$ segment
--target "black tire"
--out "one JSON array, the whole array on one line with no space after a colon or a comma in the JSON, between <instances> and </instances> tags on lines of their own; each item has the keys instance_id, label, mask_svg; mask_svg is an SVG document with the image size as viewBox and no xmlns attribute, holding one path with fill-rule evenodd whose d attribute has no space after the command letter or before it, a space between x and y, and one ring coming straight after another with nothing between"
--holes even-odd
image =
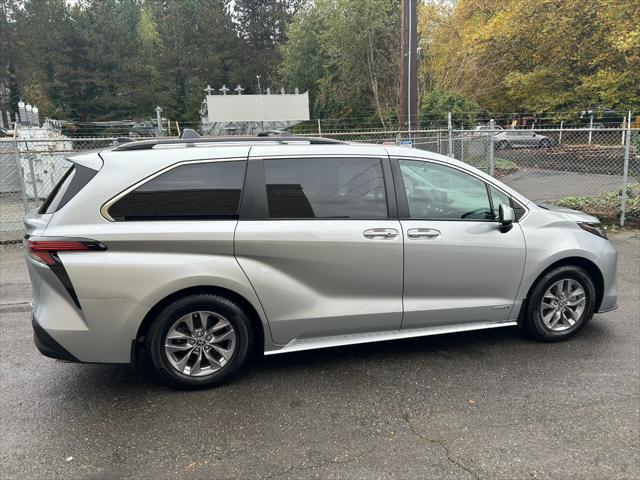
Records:
<instances>
[{"instance_id":1,"label":"black tire","mask_svg":"<svg viewBox=\"0 0 640 480\"><path fill-rule=\"evenodd\" d=\"M497 150L504 150L510 147L507 141L502 140L497 142L496 147Z\"/></svg>"},{"instance_id":2,"label":"black tire","mask_svg":"<svg viewBox=\"0 0 640 480\"><path fill-rule=\"evenodd\" d=\"M540 147L543 148L550 148L551 146L551 141L548 139L543 139L540 143Z\"/></svg>"},{"instance_id":3,"label":"black tire","mask_svg":"<svg viewBox=\"0 0 640 480\"><path fill-rule=\"evenodd\" d=\"M246 313L237 304L225 297L213 294L193 294L180 298L164 308L150 327L146 336L146 348L156 370L161 378L177 388L186 389L200 389L218 386L226 382L238 373L246 362L253 346L253 334L250 321ZM204 310L216 313L224 317L235 330L235 349L228 362L219 370L202 377L190 376L180 372L171 364L167 356L164 346L167 334L175 322L186 314L200 310Z\"/></svg>"},{"instance_id":4,"label":"black tire","mask_svg":"<svg viewBox=\"0 0 640 480\"><path fill-rule=\"evenodd\" d=\"M551 270L540 278L531 291L527 302L522 326L527 333L539 341L556 342L565 340L573 336L585 326L592 317L595 309L596 294L594 284L588 272L577 266L566 265ZM541 305L542 297L550 286L562 279L569 279L578 282L585 292L585 304L583 312L573 326L561 331L554 331L547 327L542 318Z\"/></svg>"}]
</instances>

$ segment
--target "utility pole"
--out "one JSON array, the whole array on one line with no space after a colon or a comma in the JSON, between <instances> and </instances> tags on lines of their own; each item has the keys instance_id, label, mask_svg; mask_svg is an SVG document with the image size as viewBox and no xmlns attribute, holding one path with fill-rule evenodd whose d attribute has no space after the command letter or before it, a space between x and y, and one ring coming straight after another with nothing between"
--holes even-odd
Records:
<instances>
[{"instance_id":1,"label":"utility pole","mask_svg":"<svg viewBox=\"0 0 640 480\"><path fill-rule=\"evenodd\" d=\"M417 0L401 0L400 4L401 10L401 27L400 31L401 39L400 43L401 47L400 104L400 112L399 117L400 128L408 130L417 128L417 69L416 65L417 49L417 14L416 10L417 4Z\"/></svg>"}]
</instances>

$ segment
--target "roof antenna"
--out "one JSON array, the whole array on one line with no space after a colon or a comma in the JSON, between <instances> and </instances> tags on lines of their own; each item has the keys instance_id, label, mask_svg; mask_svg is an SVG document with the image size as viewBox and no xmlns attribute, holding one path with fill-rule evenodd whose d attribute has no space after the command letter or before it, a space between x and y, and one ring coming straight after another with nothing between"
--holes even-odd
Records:
<instances>
[{"instance_id":1,"label":"roof antenna","mask_svg":"<svg viewBox=\"0 0 640 480\"><path fill-rule=\"evenodd\" d=\"M185 128L184 130L183 128L182 134L180 138L183 139L200 138L201 136L194 130L189 128Z\"/></svg>"}]
</instances>

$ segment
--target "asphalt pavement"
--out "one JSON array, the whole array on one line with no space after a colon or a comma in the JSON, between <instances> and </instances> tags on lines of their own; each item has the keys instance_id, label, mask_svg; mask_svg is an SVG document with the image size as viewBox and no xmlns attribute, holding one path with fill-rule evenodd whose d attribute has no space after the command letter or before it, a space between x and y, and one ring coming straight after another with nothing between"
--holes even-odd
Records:
<instances>
[{"instance_id":1,"label":"asphalt pavement","mask_svg":"<svg viewBox=\"0 0 640 480\"><path fill-rule=\"evenodd\" d=\"M245 374L221 388L195 392L176 391L163 385L148 368L133 372L126 366L64 364L41 356L34 347L27 304L30 289L19 251L1 250L0 341L0 475L1 479L234 478L313 478L538 479L638 479L640 473L640 234L627 232L613 236L619 251L619 310L595 317L579 335L566 343L546 344L531 341L514 329L499 329L257 358Z\"/></svg>"}]
</instances>

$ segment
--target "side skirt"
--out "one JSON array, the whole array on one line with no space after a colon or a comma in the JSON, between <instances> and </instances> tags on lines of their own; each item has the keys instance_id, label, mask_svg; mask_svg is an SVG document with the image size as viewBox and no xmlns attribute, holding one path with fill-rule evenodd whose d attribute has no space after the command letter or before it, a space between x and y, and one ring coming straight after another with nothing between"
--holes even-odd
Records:
<instances>
[{"instance_id":1,"label":"side skirt","mask_svg":"<svg viewBox=\"0 0 640 480\"><path fill-rule=\"evenodd\" d=\"M503 327L514 326L518 325L516 321L508 321L504 322L485 322L468 324L400 330L386 331L361 334L355 334L297 340L292 341L280 349L265 351L264 354L269 355L324 348L375 342L419 337L452 333L480 330Z\"/></svg>"}]
</instances>

